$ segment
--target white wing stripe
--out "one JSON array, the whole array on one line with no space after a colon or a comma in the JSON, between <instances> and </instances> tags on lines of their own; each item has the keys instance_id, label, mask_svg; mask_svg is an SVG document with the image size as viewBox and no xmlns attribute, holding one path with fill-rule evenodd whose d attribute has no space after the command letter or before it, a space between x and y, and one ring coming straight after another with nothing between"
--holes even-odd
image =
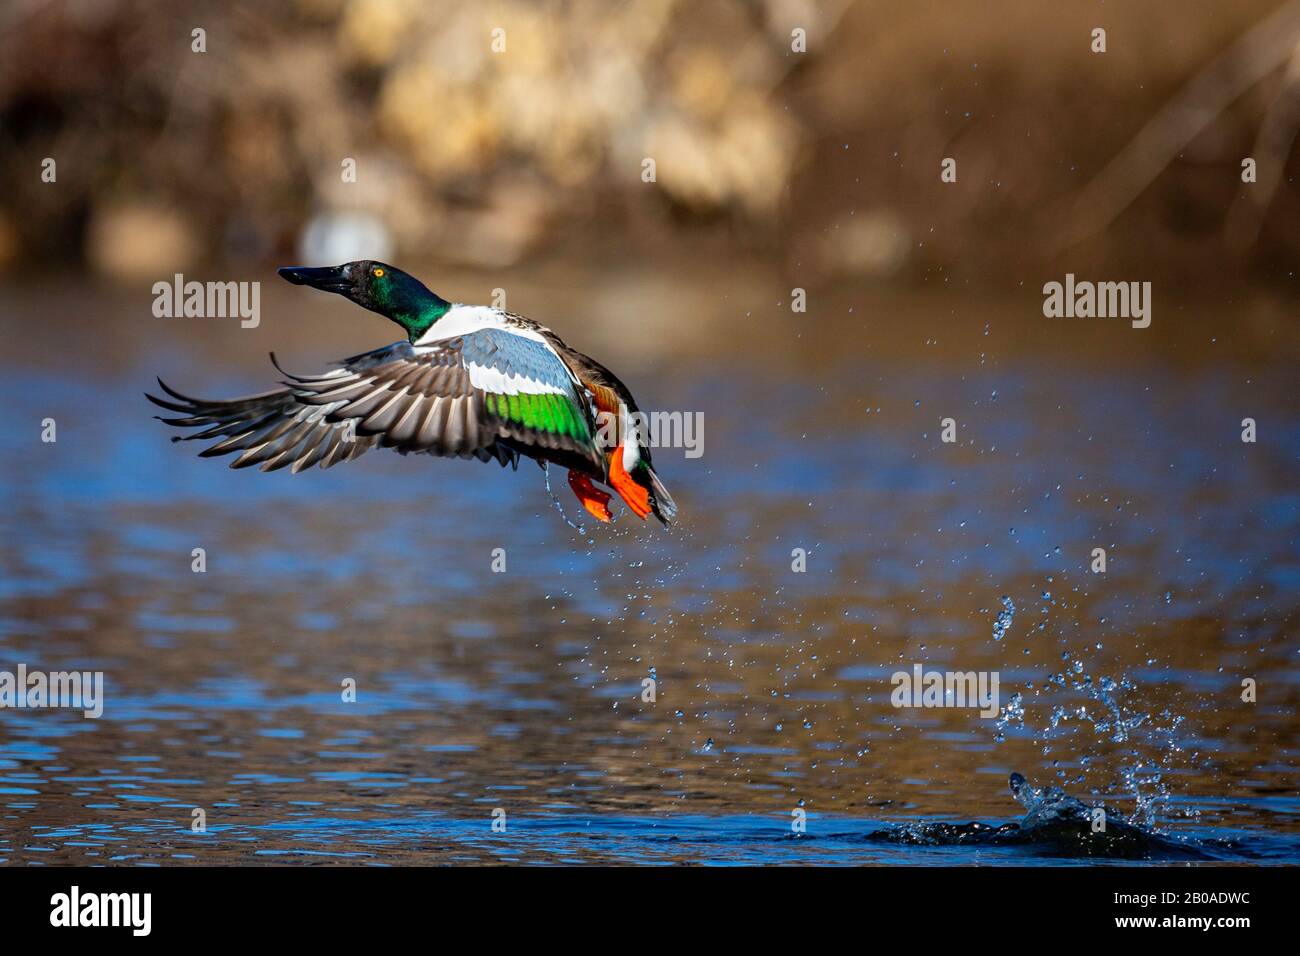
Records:
<instances>
[{"instance_id":1,"label":"white wing stripe","mask_svg":"<svg viewBox=\"0 0 1300 956\"><path fill-rule=\"evenodd\" d=\"M507 375L497 368L467 362L466 367L469 374L471 383L477 388L490 392L510 395L522 393L535 394L565 394L565 389L518 373Z\"/></svg>"}]
</instances>

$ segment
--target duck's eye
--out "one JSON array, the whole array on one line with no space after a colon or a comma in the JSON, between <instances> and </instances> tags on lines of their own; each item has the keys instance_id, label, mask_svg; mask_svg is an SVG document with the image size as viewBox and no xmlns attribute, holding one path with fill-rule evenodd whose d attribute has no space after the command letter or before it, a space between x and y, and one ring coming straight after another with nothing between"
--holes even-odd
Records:
<instances>
[{"instance_id":1,"label":"duck's eye","mask_svg":"<svg viewBox=\"0 0 1300 956\"><path fill-rule=\"evenodd\" d=\"M381 268L375 268L372 274L376 277L382 277L386 271Z\"/></svg>"}]
</instances>

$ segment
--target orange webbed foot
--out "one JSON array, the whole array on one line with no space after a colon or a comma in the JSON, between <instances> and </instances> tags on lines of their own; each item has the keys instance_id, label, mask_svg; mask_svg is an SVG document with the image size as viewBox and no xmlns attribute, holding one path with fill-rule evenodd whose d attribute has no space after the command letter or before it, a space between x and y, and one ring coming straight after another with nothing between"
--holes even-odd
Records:
<instances>
[{"instance_id":1,"label":"orange webbed foot","mask_svg":"<svg viewBox=\"0 0 1300 956\"><path fill-rule=\"evenodd\" d=\"M619 495L633 513L643 520L651 513L648 490L633 480L623 466L623 446L618 446L612 454L608 469L609 475L608 482Z\"/></svg>"},{"instance_id":2,"label":"orange webbed foot","mask_svg":"<svg viewBox=\"0 0 1300 956\"><path fill-rule=\"evenodd\" d=\"M583 506L589 513L602 522L607 523L611 521L611 513L607 505L611 499L610 495L594 487L589 477L578 472L570 470L568 474L568 483Z\"/></svg>"}]
</instances>

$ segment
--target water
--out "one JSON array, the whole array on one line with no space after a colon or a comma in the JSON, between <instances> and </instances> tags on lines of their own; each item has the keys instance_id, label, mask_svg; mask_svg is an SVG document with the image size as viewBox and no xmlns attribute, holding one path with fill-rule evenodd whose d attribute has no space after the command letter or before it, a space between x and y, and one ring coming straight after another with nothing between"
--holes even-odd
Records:
<instances>
[{"instance_id":1,"label":"water","mask_svg":"<svg viewBox=\"0 0 1300 956\"><path fill-rule=\"evenodd\" d=\"M685 520L668 532L621 514L613 527L594 526L553 473L551 484L576 530L557 514L541 472L373 453L324 473L236 473L170 443L141 394L156 375L205 397L257 390L273 381L266 350L298 372L394 338L383 320L264 289L264 325L245 331L216 320L154 320L141 293L43 286L0 292L5 347L0 577L0 668L103 670L106 700L100 721L62 710L0 710L0 860L17 863L829 862L834 863L1296 862L1300 857L1296 754L1300 682L1294 626L1300 597L1300 426L1290 360L1215 338L1218 305L1148 330L1044 327L1023 304L829 291L820 315L793 318L772 295L719 281L710 321L666 316L647 332L635 315L589 314L525 278L511 299L614 367L647 406L706 412L705 455L655 454ZM942 671L997 671L1002 709L994 720L964 708L894 709L889 676L917 664ZM1008 791L1011 773L1105 812L1121 838L1100 842L1040 821ZM1260 443L1240 443L1240 419L1260 421ZM941 418L957 420L958 443L941 443ZM58 442L40 443L42 419L56 419ZM1257 682L1258 702L1241 701L1243 678ZM506 549L506 572L491 572L493 548ZM192 572L193 548L205 549L206 573ZM1097 547L1106 549L1107 573L1092 572Z\"/></svg>"}]
</instances>

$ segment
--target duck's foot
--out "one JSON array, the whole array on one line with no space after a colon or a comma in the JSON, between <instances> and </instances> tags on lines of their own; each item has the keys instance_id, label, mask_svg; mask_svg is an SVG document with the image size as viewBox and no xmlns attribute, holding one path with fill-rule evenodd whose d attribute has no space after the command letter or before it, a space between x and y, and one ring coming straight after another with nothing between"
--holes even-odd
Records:
<instances>
[{"instance_id":1,"label":"duck's foot","mask_svg":"<svg viewBox=\"0 0 1300 956\"><path fill-rule=\"evenodd\" d=\"M648 490L634 480L623 467L623 448L620 444L612 454L608 470L608 482L619 495L633 513L643 520L651 513Z\"/></svg>"},{"instance_id":2,"label":"duck's foot","mask_svg":"<svg viewBox=\"0 0 1300 956\"><path fill-rule=\"evenodd\" d=\"M610 495L594 487L590 478L571 469L568 473L568 481L571 488L583 506L589 513L602 522L607 523L611 521L611 513L607 505L611 499Z\"/></svg>"}]
</instances>

